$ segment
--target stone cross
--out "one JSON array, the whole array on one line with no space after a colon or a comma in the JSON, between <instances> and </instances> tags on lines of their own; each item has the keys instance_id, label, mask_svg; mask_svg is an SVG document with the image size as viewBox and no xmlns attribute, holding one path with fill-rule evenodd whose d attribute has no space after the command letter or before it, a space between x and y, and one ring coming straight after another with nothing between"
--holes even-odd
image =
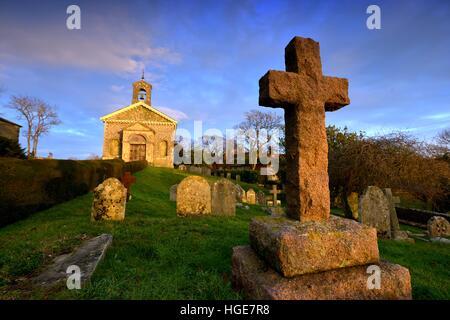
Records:
<instances>
[{"instance_id":1,"label":"stone cross","mask_svg":"<svg viewBox=\"0 0 450 320\"><path fill-rule=\"evenodd\" d=\"M277 186L275 185L273 185L271 190L270 193L273 194L273 206L277 206L277 195L282 191L278 190L277 191Z\"/></svg>"},{"instance_id":2,"label":"stone cross","mask_svg":"<svg viewBox=\"0 0 450 320\"><path fill-rule=\"evenodd\" d=\"M287 176L286 189L287 217L301 221L320 221L327 220L330 215L330 200L328 180L328 149L325 125L325 111L334 111L350 103L348 95L348 79L324 76L322 72L319 43L309 38L294 37L285 49L285 60L286 72L270 70L259 80L259 105L276 108L280 107L285 109L285 129L287 166L286 171L290 174Z\"/></svg>"},{"instance_id":3,"label":"stone cross","mask_svg":"<svg viewBox=\"0 0 450 320\"><path fill-rule=\"evenodd\" d=\"M122 183L127 190L127 201L130 200L131 196L130 198L131 192L130 194L131 186L131 185L135 183L136 182L136 178L130 174L132 173L128 171L126 171L122 177L121 180Z\"/></svg>"}]
</instances>

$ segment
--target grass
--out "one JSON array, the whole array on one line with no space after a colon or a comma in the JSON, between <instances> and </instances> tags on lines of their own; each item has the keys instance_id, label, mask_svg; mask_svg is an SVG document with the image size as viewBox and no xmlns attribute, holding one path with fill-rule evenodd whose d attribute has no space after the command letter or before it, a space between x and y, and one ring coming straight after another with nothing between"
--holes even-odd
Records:
<instances>
[{"instance_id":1,"label":"grass","mask_svg":"<svg viewBox=\"0 0 450 320\"><path fill-rule=\"evenodd\" d=\"M232 291L230 283L231 247L248 243L248 224L252 217L266 214L257 206L250 206L249 210L238 208L235 217L217 217L177 218L175 211L175 203L169 201L169 187L183 179L187 173L170 169L148 168L136 174L137 181L132 190L133 198L127 205L126 219L122 222L90 222L91 193L38 213L24 220L0 229L0 299L220 299L242 299L240 295ZM418 242L414 244L380 240L380 251L383 258L409 267L412 275L414 299L450 299L449 273L450 251L447 245L434 243ZM90 285L81 290L66 290L63 286L47 291L31 288L29 278L38 274L58 255L69 252L85 239L107 232L114 235L113 243L94 275ZM257 186L242 184L245 189L252 187L257 190Z\"/></svg>"}]
</instances>

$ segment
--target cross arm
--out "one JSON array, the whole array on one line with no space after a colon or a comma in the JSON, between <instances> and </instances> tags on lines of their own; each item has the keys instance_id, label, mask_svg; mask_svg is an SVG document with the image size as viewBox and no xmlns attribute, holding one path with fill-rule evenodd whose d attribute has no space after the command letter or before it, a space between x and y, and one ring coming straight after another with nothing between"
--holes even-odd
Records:
<instances>
[{"instance_id":1,"label":"cross arm","mask_svg":"<svg viewBox=\"0 0 450 320\"><path fill-rule=\"evenodd\" d=\"M344 78L341 78L325 76L323 78L323 86L325 102L325 111L334 111L339 109L351 103L348 94L348 80Z\"/></svg>"},{"instance_id":2,"label":"cross arm","mask_svg":"<svg viewBox=\"0 0 450 320\"><path fill-rule=\"evenodd\" d=\"M284 106L298 103L301 95L302 81L302 77L296 73L281 71L269 70L259 81L259 105L274 108L284 107Z\"/></svg>"}]
</instances>

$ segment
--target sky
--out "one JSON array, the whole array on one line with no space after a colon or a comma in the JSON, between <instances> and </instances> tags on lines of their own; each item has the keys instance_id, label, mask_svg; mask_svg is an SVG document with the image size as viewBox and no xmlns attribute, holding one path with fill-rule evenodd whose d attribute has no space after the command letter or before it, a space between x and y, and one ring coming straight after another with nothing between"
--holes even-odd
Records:
<instances>
[{"instance_id":1,"label":"sky","mask_svg":"<svg viewBox=\"0 0 450 320\"><path fill-rule=\"evenodd\" d=\"M261 1L234 0L228 1L170 1L77 1L30 1L0 0L0 86L4 89L0 96L0 116L24 125L13 111L5 107L13 95L28 95L38 97L55 106L62 122L41 139L38 154L45 157L51 151L55 157L84 159L92 154L101 155L103 136L103 124L100 117L131 103L131 83L141 78L141 70L145 68L145 79L153 85L152 105L178 120L178 127L192 130L193 121L203 121L203 129L216 128L224 131L243 121L245 112L255 109L283 114L283 109L269 109L258 106L258 81L269 69L284 70L284 48L294 36L310 37L320 43L323 71L325 75L348 78L351 105L326 115L327 124L375 135L403 131L430 142L437 133L450 125L450 1L418 1L410 0L388 1ZM373 3L381 8L381 30L368 30L366 8ZM77 4L81 10L81 30L67 30L67 6Z\"/></svg>"}]
</instances>

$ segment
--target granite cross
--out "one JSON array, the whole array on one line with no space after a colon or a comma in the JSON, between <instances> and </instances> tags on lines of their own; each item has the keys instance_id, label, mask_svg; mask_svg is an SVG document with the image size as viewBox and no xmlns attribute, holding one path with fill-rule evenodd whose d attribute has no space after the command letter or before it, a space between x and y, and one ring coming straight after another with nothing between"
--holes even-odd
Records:
<instances>
[{"instance_id":1,"label":"granite cross","mask_svg":"<svg viewBox=\"0 0 450 320\"><path fill-rule=\"evenodd\" d=\"M122 183L127 190L127 201L131 199L131 185L135 183L136 182L136 178L130 174L132 173L128 171L126 171L122 177L121 180Z\"/></svg>"},{"instance_id":2,"label":"granite cross","mask_svg":"<svg viewBox=\"0 0 450 320\"><path fill-rule=\"evenodd\" d=\"M278 190L277 191L277 186L275 185L273 185L271 190L270 193L273 194L273 205L276 206L277 206L277 195L282 191Z\"/></svg>"},{"instance_id":3,"label":"granite cross","mask_svg":"<svg viewBox=\"0 0 450 320\"><path fill-rule=\"evenodd\" d=\"M328 150L325 123L325 111L334 111L350 103L348 95L348 79L324 76L322 72L319 44L310 38L294 37L285 49L285 60L286 72L270 70L259 80L259 104L263 106L284 108L285 112L286 167L287 177L286 187L287 217L302 221L319 221L328 220L330 213L330 200L328 180Z\"/></svg>"}]
</instances>

